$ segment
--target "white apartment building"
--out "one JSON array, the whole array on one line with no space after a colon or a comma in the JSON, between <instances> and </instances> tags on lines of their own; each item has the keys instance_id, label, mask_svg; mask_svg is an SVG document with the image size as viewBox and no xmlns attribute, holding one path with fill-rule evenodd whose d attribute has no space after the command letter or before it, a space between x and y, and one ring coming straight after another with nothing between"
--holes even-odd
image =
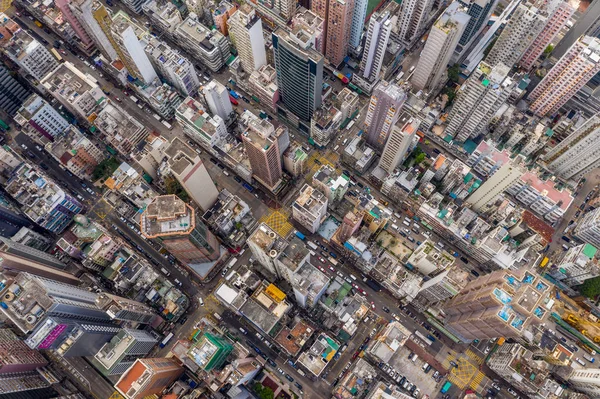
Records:
<instances>
[{"instance_id":1,"label":"white apartment building","mask_svg":"<svg viewBox=\"0 0 600 399\"><path fill-rule=\"evenodd\" d=\"M519 167L510 163L506 163L490 177L472 194L466 199L467 204L471 204L471 208L477 211L481 211L485 209L487 205L491 204L496 198L514 185L523 174L523 170Z\"/></svg>"},{"instance_id":2,"label":"white apartment building","mask_svg":"<svg viewBox=\"0 0 600 399\"><path fill-rule=\"evenodd\" d=\"M115 40L109 37L101 24L103 17L109 18L105 6L101 3L95 0L70 0L69 6L75 17L90 37L96 46L108 60L112 62L118 58L118 55L113 44Z\"/></svg>"},{"instance_id":3,"label":"white apartment building","mask_svg":"<svg viewBox=\"0 0 600 399\"><path fill-rule=\"evenodd\" d=\"M598 275L598 268L595 261L595 256L597 252L597 248L590 244L582 244L570 248L556 264L557 268L553 269L552 276L553 277L569 286L573 287L581 284L586 280L594 277Z\"/></svg>"},{"instance_id":4,"label":"white apartment building","mask_svg":"<svg viewBox=\"0 0 600 399\"><path fill-rule=\"evenodd\" d=\"M575 231L575 235L582 240L590 243L597 247L600 247L600 208L587 212L582 218L577 227Z\"/></svg>"},{"instance_id":5,"label":"white apartment building","mask_svg":"<svg viewBox=\"0 0 600 399\"><path fill-rule=\"evenodd\" d=\"M412 77L411 82L417 90L428 90L437 88L460 39L470 18L462 9L459 2L452 2L444 12L437 20L430 31L424 48L420 56L419 61Z\"/></svg>"},{"instance_id":6,"label":"white apartment building","mask_svg":"<svg viewBox=\"0 0 600 399\"><path fill-rule=\"evenodd\" d=\"M398 123L393 126L382 153L379 163L379 167L391 174L404 160L417 132L419 124L418 120L410 117L406 112L400 116Z\"/></svg>"},{"instance_id":7,"label":"white apartment building","mask_svg":"<svg viewBox=\"0 0 600 399\"><path fill-rule=\"evenodd\" d=\"M65 132L69 126L69 122L65 119L49 104L42 98L36 94L32 94L23 104L14 119L20 126L30 125L47 140L52 141L58 136Z\"/></svg>"},{"instance_id":8,"label":"white apartment building","mask_svg":"<svg viewBox=\"0 0 600 399\"><path fill-rule=\"evenodd\" d=\"M486 63L492 66L502 63L510 68L516 63L546 25L548 15L546 11L537 7L532 3L522 3L517 7L491 50L485 60Z\"/></svg>"},{"instance_id":9,"label":"white apartment building","mask_svg":"<svg viewBox=\"0 0 600 399\"><path fill-rule=\"evenodd\" d=\"M196 71L192 62L177 51L168 46L165 42L152 37L145 49L145 51L155 69L169 84L173 86L184 96L195 96L198 92L200 84Z\"/></svg>"},{"instance_id":10,"label":"white apartment building","mask_svg":"<svg viewBox=\"0 0 600 399\"><path fill-rule=\"evenodd\" d=\"M112 35L118 48L117 51L123 59L122 60L126 66L130 75L139 79L146 84L150 84L158 77L144 49L150 33L135 23L123 12L120 11L113 17L112 30Z\"/></svg>"},{"instance_id":11,"label":"white apartment building","mask_svg":"<svg viewBox=\"0 0 600 399\"><path fill-rule=\"evenodd\" d=\"M366 14L368 4L368 0L355 0L353 13L351 30L350 35L350 40L349 44L351 48L356 48L360 45L360 41L363 30Z\"/></svg>"},{"instance_id":12,"label":"white apartment building","mask_svg":"<svg viewBox=\"0 0 600 399\"><path fill-rule=\"evenodd\" d=\"M222 33L215 29L211 30L199 22L198 16L194 13L190 13L183 23L179 25L175 32L175 36L181 46L187 49L189 54L196 58L212 71L215 72L222 68L230 55L230 42Z\"/></svg>"},{"instance_id":13,"label":"white apartment building","mask_svg":"<svg viewBox=\"0 0 600 399\"><path fill-rule=\"evenodd\" d=\"M569 49L546 75L527 98L531 101L530 110L539 116L553 115L580 89L593 77L600 71L600 39L590 36L581 36Z\"/></svg>"},{"instance_id":14,"label":"white apartment building","mask_svg":"<svg viewBox=\"0 0 600 399\"><path fill-rule=\"evenodd\" d=\"M325 147L333 139L335 139L335 135L339 133L339 127L343 121L341 112L334 106L330 103L324 103L321 107L315 110L311 119L311 126L310 137L314 140L315 144L321 147Z\"/></svg>"},{"instance_id":15,"label":"white apartment building","mask_svg":"<svg viewBox=\"0 0 600 399\"><path fill-rule=\"evenodd\" d=\"M398 24L399 30L398 34L401 41L403 41L409 48L418 39L426 26L428 18L433 6L434 2L433 0L406 0L401 3L400 14L398 17Z\"/></svg>"},{"instance_id":16,"label":"white apartment building","mask_svg":"<svg viewBox=\"0 0 600 399\"><path fill-rule=\"evenodd\" d=\"M360 65L360 72L354 76L353 80L356 84L367 92L370 93L379 80L385 54L391 32L393 26L390 11L386 11L370 19L365 44L365 48Z\"/></svg>"},{"instance_id":17,"label":"white apartment building","mask_svg":"<svg viewBox=\"0 0 600 399\"><path fill-rule=\"evenodd\" d=\"M292 206L293 218L305 227L310 232L314 235L327 216L327 211L328 199L323 193L306 184L305 184L300 191L298 198L294 202Z\"/></svg>"},{"instance_id":18,"label":"white apartment building","mask_svg":"<svg viewBox=\"0 0 600 399\"><path fill-rule=\"evenodd\" d=\"M584 368L582 369L573 369L573 372L568 379L571 386L576 390L584 393L592 397L600 397L600 369L596 368Z\"/></svg>"},{"instance_id":19,"label":"white apartment building","mask_svg":"<svg viewBox=\"0 0 600 399\"><path fill-rule=\"evenodd\" d=\"M233 108L229 98L229 94L225 86L216 80L213 80L203 87L203 95L210 110L213 115L217 115L222 119L226 121L231 120L231 115L233 112Z\"/></svg>"},{"instance_id":20,"label":"white apartment building","mask_svg":"<svg viewBox=\"0 0 600 399\"><path fill-rule=\"evenodd\" d=\"M248 4L244 4L228 19L229 33L235 43L241 63L245 71L249 74L267 64L266 52L261 20L255 10Z\"/></svg>"},{"instance_id":21,"label":"white apartment building","mask_svg":"<svg viewBox=\"0 0 600 399\"><path fill-rule=\"evenodd\" d=\"M548 152L543 159L546 163L549 169L562 178L574 180L578 180L593 169L597 168L600 164L600 115L596 114L573 132Z\"/></svg>"},{"instance_id":22,"label":"white apartment building","mask_svg":"<svg viewBox=\"0 0 600 399\"><path fill-rule=\"evenodd\" d=\"M227 128L222 118L217 115L211 116L204 108L200 102L188 96L178 107L175 114L177 120L183 128L184 133L195 141L209 147L218 147L223 146L228 135Z\"/></svg>"},{"instance_id":23,"label":"white apartment building","mask_svg":"<svg viewBox=\"0 0 600 399\"><path fill-rule=\"evenodd\" d=\"M508 66L500 63L493 67L482 61L477 68L460 88L455 102L449 115L445 132L455 137L457 141L463 142L485 131L490 120L497 110L502 106L512 90L513 80L507 76L510 70Z\"/></svg>"}]
</instances>

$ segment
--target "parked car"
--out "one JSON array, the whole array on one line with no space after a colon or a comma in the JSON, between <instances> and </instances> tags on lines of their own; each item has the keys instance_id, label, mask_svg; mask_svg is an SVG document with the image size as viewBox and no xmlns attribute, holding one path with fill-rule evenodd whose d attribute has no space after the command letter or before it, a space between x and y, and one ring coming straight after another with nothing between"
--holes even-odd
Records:
<instances>
[{"instance_id":1,"label":"parked car","mask_svg":"<svg viewBox=\"0 0 600 399\"><path fill-rule=\"evenodd\" d=\"M294 381L293 376L292 378L289 374L285 373L285 375L284 375L287 380L291 382L293 382Z\"/></svg>"}]
</instances>

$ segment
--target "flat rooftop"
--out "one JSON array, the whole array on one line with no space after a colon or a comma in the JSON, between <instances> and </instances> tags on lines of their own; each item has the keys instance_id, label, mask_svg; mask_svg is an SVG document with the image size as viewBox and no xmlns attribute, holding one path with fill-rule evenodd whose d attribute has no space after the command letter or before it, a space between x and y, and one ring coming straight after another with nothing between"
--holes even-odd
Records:
<instances>
[{"instance_id":1,"label":"flat rooftop","mask_svg":"<svg viewBox=\"0 0 600 399\"><path fill-rule=\"evenodd\" d=\"M326 198L324 194L317 190L307 184L305 184L301 190L300 194L296 200L295 199L294 206L297 207L302 208L310 212L320 209L325 204Z\"/></svg>"},{"instance_id":2,"label":"flat rooftop","mask_svg":"<svg viewBox=\"0 0 600 399\"><path fill-rule=\"evenodd\" d=\"M309 325L303 320L301 320L296 323L292 329L284 327L275 338L276 342L285 349L288 354L295 357L314 333L315 329Z\"/></svg>"},{"instance_id":3,"label":"flat rooftop","mask_svg":"<svg viewBox=\"0 0 600 399\"><path fill-rule=\"evenodd\" d=\"M285 265L288 269L292 271L296 271L301 261L305 259L308 255L310 253L304 242L294 235L286 247L280 254L278 260Z\"/></svg>"},{"instance_id":4,"label":"flat rooftop","mask_svg":"<svg viewBox=\"0 0 600 399\"><path fill-rule=\"evenodd\" d=\"M149 238L172 235L182 235L189 234L195 227L195 211L188 205L175 195L162 195L154 198L141 215L141 230L144 235Z\"/></svg>"},{"instance_id":5,"label":"flat rooftop","mask_svg":"<svg viewBox=\"0 0 600 399\"><path fill-rule=\"evenodd\" d=\"M294 289L304 293L313 292L311 293L317 294L329 283L330 279L325 273L321 272L318 268L307 262L305 262L295 273L293 277L294 281Z\"/></svg>"},{"instance_id":6,"label":"flat rooftop","mask_svg":"<svg viewBox=\"0 0 600 399\"><path fill-rule=\"evenodd\" d=\"M322 332L317 338L311 347L300 355L297 362L305 367L316 376L320 375L327 365L333 358L339 349L339 344L327 335Z\"/></svg>"},{"instance_id":7,"label":"flat rooftop","mask_svg":"<svg viewBox=\"0 0 600 399\"><path fill-rule=\"evenodd\" d=\"M168 161L170 168L176 175L181 175L190 165L194 165L198 163L202 163L198 155L193 148L176 136L171 142L164 154L169 158Z\"/></svg>"},{"instance_id":8,"label":"flat rooftop","mask_svg":"<svg viewBox=\"0 0 600 399\"><path fill-rule=\"evenodd\" d=\"M260 329L268 335L278 322L290 308L290 305L285 301L286 295L274 285L264 281L240 309L241 313Z\"/></svg>"}]
</instances>

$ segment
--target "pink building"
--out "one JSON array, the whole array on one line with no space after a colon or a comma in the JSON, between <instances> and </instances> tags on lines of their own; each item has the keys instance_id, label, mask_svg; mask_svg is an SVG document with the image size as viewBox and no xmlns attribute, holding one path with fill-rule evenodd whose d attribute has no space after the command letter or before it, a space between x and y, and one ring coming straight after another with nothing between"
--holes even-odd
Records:
<instances>
[{"instance_id":1,"label":"pink building","mask_svg":"<svg viewBox=\"0 0 600 399\"><path fill-rule=\"evenodd\" d=\"M94 43L93 41L78 19L75 16L69 6L70 0L56 0L55 3L62 13L64 17L70 25L74 31L81 42L84 49L87 50L93 47Z\"/></svg>"},{"instance_id":2,"label":"pink building","mask_svg":"<svg viewBox=\"0 0 600 399\"><path fill-rule=\"evenodd\" d=\"M570 18L579 4L578 0L567 1L565 0L552 0L547 6L549 14L546 25L525 52L518 63L519 67L525 70L530 70L535 62L564 26Z\"/></svg>"},{"instance_id":3,"label":"pink building","mask_svg":"<svg viewBox=\"0 0 600 399\"><path fill-rule=\"evenodd\" d=\"M237 11L239 5L230 3L229 1L223 0L213 12L213 19L216 29L220 31L223 35L228 36L228 26L227 22L230 17Z\"/></svg>"},{"instance_id":4,"label":"pink building","mask_svg":"<svg viewBox=\"0 0 600 399\"><path fill-rule=\"evenodd\" d=\"M541 116L551 115L555 113L580 89L594 76L600 71L600 39L589 36L583 36L576 41L547 74L531 93L528 98L531 102L530 108L536 115Z\"/></svg>"},{"instance_id":5,"label":"pink building","mask_svg":"<svg viewBox=\"0 0 600 399\"><path fill-rule=\"evenodd\" d=\"M354 7L354 0L329 0L329 12L328 12L325 56L330 63L336 67L341 64L347 53L350 37Z\"/></svg>"}]
</instances>

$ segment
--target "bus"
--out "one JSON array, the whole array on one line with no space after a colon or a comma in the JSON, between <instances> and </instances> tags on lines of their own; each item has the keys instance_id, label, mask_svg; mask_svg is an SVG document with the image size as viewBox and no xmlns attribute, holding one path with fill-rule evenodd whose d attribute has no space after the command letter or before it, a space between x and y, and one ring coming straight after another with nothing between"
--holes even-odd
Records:
<instances>
[{"instance_id":1,"label":"bus","mask_svg":"<svg viewBox=\"0 0 600 399\"><path fill-rule=\"evenodd\" d=\"M346 130L350 130L351 129L355 122L353 119L346 127Z\"/></svg>"},{"instance_id":2,"label":"bus","mask_svg":"<svg viewBox=\"0 0 600 399\"><path fill-rule=\"evenodd\" d=\"M541 268L542 268L546 267L549 261L549 258L548 257L544 257L539 266Z\"/></svg>"},{"instance_id":3,"label":"bus","mask_svg":"<svg viewBox=\"0 0 600 399\"><path fill-rule=\"evenodd\" d=\"M57 60L59 63L64 61L62 57L59 53L55 48L51 48L50 51Z\"/></svg>"},{"instance_id":4,"label":"bus","mask_svg":"<svg viewBox=\"0 0 600 399\"><path fill-rule=\"evenodd\" d=\"M423 334L420 331L416 330L415 333L416 336L418 337L425 343L429 346L431 346L433 342L429 339Z\"/></svg>"},{"instance_id":5,"label":"bus","mask_svg":"<svg viewBox=\"0 0 600 399\"><path fill-rule=\"evenodd\" d=\"M227 266L227 269L229 269L233 267L236 263L239 260L235 257L233 257L230 261Z\"/></svg>"},{"instance_id":6,"label":"bus","mask_svg":"<svg viewBox=\"0 0 600 399\"><path fill-rule=\"evenodd\" d=\"M163 120L161 123L169 130L172 130L172 125L167 122L168 121Z\"/></svg>"},{"instance_id":7,"label":"bus","mask_svg":"<svg viewBox=\"0 0 600 399\"><path fill-rule=\"evenodd\" d=\"M171 332L162 340L159 346L160 348L164 348L171 339L173 338L174 334Z\"/></svg>"}]
</instances>

